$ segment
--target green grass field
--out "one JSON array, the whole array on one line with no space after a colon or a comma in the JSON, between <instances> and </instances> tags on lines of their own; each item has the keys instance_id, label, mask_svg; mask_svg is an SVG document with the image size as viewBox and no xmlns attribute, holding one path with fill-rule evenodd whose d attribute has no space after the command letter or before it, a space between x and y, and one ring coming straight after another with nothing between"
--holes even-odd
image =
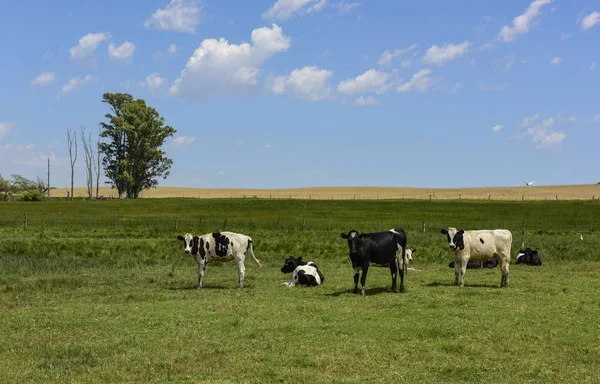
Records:
<instances>
[{"instance_id":1,"label":"green grass field","mask_svg":"<svg viewBox=\"0 0 600 384\"><path fill-rule=\"evenodd\" d=\"M326 382L408 382L595 383L600 381L600 267L599 202L341 201L302 201L165 199L130 201L90 201L0 204L0 382L122 383L127 382ZM500 270L467 270L464 289L452 286L454 271L446 266L450 259L440 227L451 225L464 228L505 227L513 231L513 261L521 242L538 249L545 264L540 268L512 264L509 289L499 289ZM418 250L406 280L406 294L390 294L391 280L387 269L373 268L369 273L366 298L351 294L352 273L345 241L338 234L353 227L364 232L400 226L406 227L410 247ZM196 290L195 263L174 237L183 232L203 233L224 229L241 231L253 237L262 268L247 259L246 289L236 289L237 271L234 263L208 264L203 290ZM314 288L287 288L281 284L290 277L278 271L288 254L316 261L327 277L324 286Z\"/></svg>"}]
</instances>

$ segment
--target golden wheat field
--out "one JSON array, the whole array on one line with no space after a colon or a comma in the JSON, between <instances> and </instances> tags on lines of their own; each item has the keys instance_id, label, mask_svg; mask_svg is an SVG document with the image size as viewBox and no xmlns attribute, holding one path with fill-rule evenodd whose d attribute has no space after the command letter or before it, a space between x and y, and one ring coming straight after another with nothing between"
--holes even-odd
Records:
<instances>
[{"instance_id":1,"label":"golden wheat field","mask_svg":"<svg viewBox=\"0 0 600 384\"><path fill-rule=\"evenodd\" d=\"M464 199L489 200L590 200L600 198L600 184L587 184L583 185L502 187L466 188L417 188L395 187L319 187L280 189L247 189L241 188L223 189L172 187L159 187L141 192L141 197L146 198L247 198L302 199L337 200L362 199L433 199L441 200ZM108 187L100 187L100 196L116 198L118 195L115 189ZM83 197L87 195L85 187L77 187L74 193L76 197ZM52 197L66 197L66 190L57 189L52 191Z\"/></svg>"}]
</instances>

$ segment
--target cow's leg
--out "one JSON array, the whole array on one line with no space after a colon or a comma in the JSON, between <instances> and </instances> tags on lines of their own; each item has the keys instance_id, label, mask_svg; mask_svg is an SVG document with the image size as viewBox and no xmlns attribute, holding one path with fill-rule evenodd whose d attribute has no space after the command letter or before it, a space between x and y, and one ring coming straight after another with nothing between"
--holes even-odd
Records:
<instances>
[{"instance_id":1,"label":"cow's leg","mask_svg":"<svg viewBox=\"0 0 600 384\"><path fill-rule=\"evenodd\" d=\"M203 283L203 279L205 271L206 264L205 260L201 259L200 260L198 263L198 267L197 271L198 277L198 283L197 287L198 289L202 288Z\"/></svg>"},{"instance_id":2,"label":"cow's leg","mask_svg":"<svg viewBox=\"0 0 600 384\"><path fill-rule=\"evenodd\" d=\"M390 270L392 278L392 292L396 293L397 291L397 278L398 266L396 260L396 259L391 262L390 263Z\"/></svg>"},{"instance_id":3,"label":"cow's leg","mask_svg":"<svg viewBox=\"0 0 600 384\"><path fill-rule=\"evenodd\" d=\"M505 258L502 260L501 271L502 274L501 281L500 287L504 287L508 286L509 281L508 277L509 273L509 260Z\"/></svg>"},{"instance_id":4,"label":"cow's leg","mask_svg":"<svg viewBox=\"0 0 600 384\"><path fill-rule=\"evenodd\" d=\"M454 284L455 286L459 285L459 279L462 261L454 259L455 275L455 280Z\"/></svg>"},{"instance_id":5,"label":"cow's leg","mask_svg":"<svg viewBox=\"0 0 600 384\"><path fill-rule=\"evenodd\" d=\"M241 258L237 258L238 270L238 288L243 288L244 286L245 267L244 260L245 262L244 257L239 257Z\"/></svg>"},{"instance_id":6,"label":"cow's leg","mask_svg":"<svg viewBox=\"0 0 600 384\"><path fill-rule=\"evenodd\" d=\"M362 288L361 289L361 295L364 296L365 296L365 287L366 279L369 267L369 263L365 263L362 267L362 269L361 284Z\"/></svg>"},{"instance_id":7,"label":"cow's leg","mask_svg":"<svg viewBox=\"0 0 600 384\"><path fill-rule=\"evenodd\" d=\"M355 268L353 271L354 271L354 288L353 292L356 293L358 293L358 288L359 274L359 270Z\"/></svg>"},{"instance_id":8,"label":"cow's leg","mask_svg":"<svg viewBox=\"0 0 600 384\"><path fill-rule=\"evenodd\" d=\"M405 267L403 264L401 268L399 268L400 280L400 293L404 293L405 289L404 288L404 283Z\"/></svg>"},{"instance_id":9,"label":"cow's leg","mask_svg":"<svg viewBox=\"0 0 600 384\"><path fill-rule=\"evenodd\" d=\"M460 287L464 287L464 279L467 267L467 260L463 258L460 262L459 279L459 285Z\"/></svg>"}]
</instances>

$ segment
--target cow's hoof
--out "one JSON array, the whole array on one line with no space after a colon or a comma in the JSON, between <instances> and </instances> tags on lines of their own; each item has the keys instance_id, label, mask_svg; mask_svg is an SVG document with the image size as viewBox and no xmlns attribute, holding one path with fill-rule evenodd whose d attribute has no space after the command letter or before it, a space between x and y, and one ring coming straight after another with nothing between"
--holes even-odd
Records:
<instances>
[{"instance_id":1,"label":"cow's hoof","mask_svg":"<svg viewBox=\"0 0 600 384\"><path fill-rule=\"evenodd\" d=\"M401 288L400 291L400 293L404 293L405 292L404 288Z\"/></svg>"},{"instance_id":2,"label":"cow's hoof","mask_svg":"<svg viewBox=\"0 0 600 384\"><path fill-rule=\"evenodd\" d=\"M394 293L398 293L398 290L396 289L392 289L391 292Z\"/></svg>"},{"instance_id":3,"label":"cow's hoof","mask_svg":"<svg viewBox=\"0 0 600 384\"><path fill-rule=\"evenodd\" d=\"M355 294L358 294L358 289L354 289L352 292Z\"/></svg>"},{"instance_id":4,"label":"cow's hoof","mask_svg":"<svg viewBox=\"0 0 600 384\"><path fill-rule=\"evenodd\" d=\"M361 290L361 295L364 296L365 296L366 292L364 288Z\"/></svg>"}]
</instances>

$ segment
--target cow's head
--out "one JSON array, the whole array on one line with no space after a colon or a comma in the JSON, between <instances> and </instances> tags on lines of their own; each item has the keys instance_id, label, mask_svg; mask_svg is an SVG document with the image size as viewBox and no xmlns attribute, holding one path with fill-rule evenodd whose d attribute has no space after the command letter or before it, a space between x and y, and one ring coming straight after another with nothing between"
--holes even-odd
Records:
<instances>
[{"instance_id":1,"label":"cow's head","mask_svg":"<svg viewBox=\"0 0 600 384\"><path fill-rule=\"evenodd\" d=\"M285 260L284 264L281 269L282 274L283 273L290 273L294 271L300 264L301 266L302 257L296 258L295 259L292 255Z\"/></svg>"},{"instance_id":2,"label":"cow's head","mask_svg":"<svg viewBox=\"0 0 600 384\"><path fill-rule=\"evenodd\" d=\"M458 230L452 227L447 228L449 229L441 229L441 233L446 235L448 242L449 248L453 251L457 249L459 250L463 250L465 246L464 247L464 242L463 238L464 230Z\"/></svg>"},{"instance_id":3,"label":"cow's head","mask_svg":"<svg viewBox=\"0 0 600 384\"><path fill-rule=\"evenodd\" d=\"M184 234L186 235L180 236L182 235L177 236L177 239L183 241L184 245L184 252L190 254L188 253L193 253L192 251L194 236L189 233Z\"/></svg>"},{"instance_id":4,"label":"cow's head","mask_svg":"<svg viewBox=\"0 0 600 384\"><path fill-rule=\"evenodd\" d=\"M539 260L540 260L537 250L533 250L529 248L524 249L526 250L519 250L519 252L516 259L516 264L534 264ZM541 265L541 260L540 263Z\"/></svg>"},{"instance_id":5,"label":"cow's head","mask_svg":"<svg viewBox=\"0 0 600 384\"><path fill-rule=\"evenodd\" d=\"M410 262L412 262L413 259L412 256L416 251L416 249L410 250L412 249L406 249L405 253L407 261Z\"/></svg>"},{"instance_id":6,"label":"cow's head","mask_svg":"<svg viewBox=\"0 0 600 384\"><path fill-rule=\"evenodd\" d=\"M352 230L347 233L341 233L341 238L346 239L347 239L349 250L350 248L350 254L352 255L358 253L359 245L361 244L363 236L365 235L360 235L357 230Z\"/></svg>"}]
</instances>

